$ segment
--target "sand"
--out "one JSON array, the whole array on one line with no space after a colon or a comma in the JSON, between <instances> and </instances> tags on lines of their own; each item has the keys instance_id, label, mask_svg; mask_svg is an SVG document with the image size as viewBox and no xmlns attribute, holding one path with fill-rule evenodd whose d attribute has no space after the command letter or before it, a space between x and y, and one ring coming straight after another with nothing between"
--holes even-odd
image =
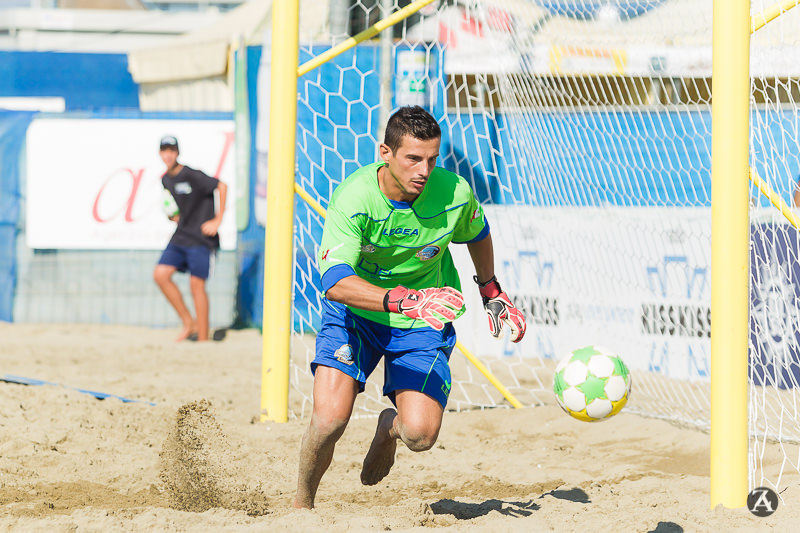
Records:
<instances>
[{"instance_id":1,"label":"sand","mask_svg":"<svg viewBox=\"0 0 800 533\"><path fill-rule=\"evenodd\" d=\"M114 326L59 325L21 325L0 323L0 375L24 376L54 383L49 385L23 385L0 381L0 529L16 531L331 531L593 531L597 532L792 531L800 519L800 491L796 472L781 480L783 503L773 515L760 519L745 509L710 508L708 434L625 412L603 423L588 424L571 419L555 406L446 413L438 443L430 451L415 453L399 445L394 471L374 488L359 483L360 466L374 431L375 418L352 419L319 490L315 510L292 510L299 444L308 420L294 419L284 424L259 421L262 338L256 330L229 331L224 341L200 344L171 342L176 331ZM102 400L77 389L106 393L137 401L125 402L113 396Z\"/></svg>"}]
</instances>

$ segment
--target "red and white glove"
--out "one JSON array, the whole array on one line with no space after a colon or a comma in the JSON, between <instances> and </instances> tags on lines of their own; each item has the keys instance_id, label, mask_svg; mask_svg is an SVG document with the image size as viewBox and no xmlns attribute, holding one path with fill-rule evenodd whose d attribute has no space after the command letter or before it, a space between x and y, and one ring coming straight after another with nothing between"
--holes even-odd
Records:
<instances>
[{"instance_id":1,"label":"red and white glove","mask_svg":"<svg viewBox=\"0 0 800 533\"><path fill-rule=\"evenodd\" d=\"M526 323L524 315L511 301L507 294L503 291L494 276L482 284L477 277L473 276L474 281L478 284L484 307L488 316L490 333L495 337L500 337L504 323L510 330L510 340L515 343L521 341L526 331Z\"/></svg>"},{"instance_id":2,"label":"red and white glove","mask_svg":"<svg viewBox=\"0 0 800 533\"><path fill-rule=\"evenodd\" d=\"M464 307L464 298L460 292L450 287L430 288L415 290L400 285L388 291L384 298L384 309L389 312L399 313L414 319L420 319L436 330L442 330L446 322L454 321L457 313Z\"/></svg>"}]
</instances>

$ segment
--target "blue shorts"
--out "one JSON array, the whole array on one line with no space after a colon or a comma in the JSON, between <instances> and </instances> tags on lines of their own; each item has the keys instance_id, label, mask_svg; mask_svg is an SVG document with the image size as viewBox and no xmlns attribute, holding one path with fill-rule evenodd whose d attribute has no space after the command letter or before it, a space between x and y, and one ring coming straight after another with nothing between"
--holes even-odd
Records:
<instances>
[{"instance_id":1,"label":"blue shorts","mask_svg":"<svg viewBox=\"0 0 800 533\"><path fill-rule=\"evenodd\" d=\"M194 246L182 246L169 243L163 252L157 264L173 266L180 272L189 272L190 275L198 278L207 279L212 271L213 260L215 255L214 251L207 247L202 245Z\"/></svg>"},{"instance_id":2,"label":"blue shorts","mask_svg":"<svg viewBox=\"0 0 800 533\"><path fill-rule=\"evenodd\" d=\"M360 392L364 392L366 380L384 357L384 383L383 392L394 404L396 390L409 389L422 392L436 399L445 408L451 388L451 375L448 361L456 342L455 328L449 323L441 332L429 327L406 329L387 326L357 316L343 305L323 299L322 327L316 339L316 355L310 366L313 374L319 364L340 370L358 382Z\"/></svg>"}]
</instances>

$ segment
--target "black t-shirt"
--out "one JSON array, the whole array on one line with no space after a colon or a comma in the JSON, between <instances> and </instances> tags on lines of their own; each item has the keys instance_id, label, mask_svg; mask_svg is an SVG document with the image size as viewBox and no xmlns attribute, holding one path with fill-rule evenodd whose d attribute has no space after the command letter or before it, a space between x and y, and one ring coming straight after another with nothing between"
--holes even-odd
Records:
<instances>
[{"instance_id":1,"label":"black t-shirt","mask_svg":"<svg viewBox=\"0 0 800 533\"><path fill-rule=\"evenodd\" d=\"M219 182L217 178L210 177L203 172L184 165L180 172L173 177L166 173L162 176L162 185L171 192L179 208L179 218L176 230L169 243L184 246L191 246L204 245L213 250L219 248L219 238L218 234L211 237L204 235L201 230L201 224L215 217L215 207L214 192Z\"/></svg>"}]
</instances>

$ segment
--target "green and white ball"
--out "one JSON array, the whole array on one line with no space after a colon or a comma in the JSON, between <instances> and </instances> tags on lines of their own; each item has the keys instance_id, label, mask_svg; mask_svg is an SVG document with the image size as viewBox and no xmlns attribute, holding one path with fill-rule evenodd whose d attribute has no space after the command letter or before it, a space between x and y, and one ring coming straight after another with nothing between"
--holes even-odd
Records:
<instances>
[{"instance_id":1,"label":"green and white ball","mask_svg":"<svg viewBox=\"0 0 800 533\"><path fill-rule=\"evenodd\" d=\"M179 214L179 209L177 204L172 194L168 189L164 188L162 191L162 209L165 215L169 218L171 218Z\"/></svg>"},{"instance_id":2,"label":"green and white ball","mask_svg":"<svg viewBox=\"0 0 800 533\"><path fill-rule=\"evenodd\" d=\"M625 405L631 390L631 376L627 367L620 357L608 350L598 346L586 346L572 351L558 363L555 371L553 388L558 402L562 409L576 419L589 422L604 420L618 413Z\"/></svg>"}]
</instances>

